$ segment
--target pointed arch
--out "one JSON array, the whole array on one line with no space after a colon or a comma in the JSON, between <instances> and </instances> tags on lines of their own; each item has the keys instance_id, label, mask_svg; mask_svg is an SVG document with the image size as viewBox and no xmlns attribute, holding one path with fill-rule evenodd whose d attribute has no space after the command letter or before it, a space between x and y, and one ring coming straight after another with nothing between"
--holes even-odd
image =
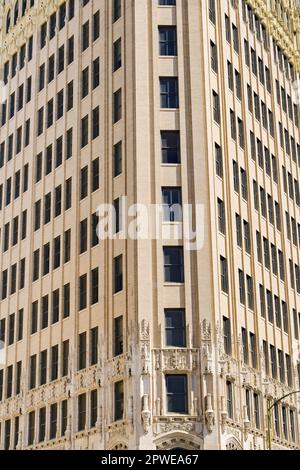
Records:
<instances>
[{"instance_id":1,"label":"pointed arch","mask_svg":"<svg viewBox=\"0 0 300 470\"><path fill-rule=\"evenodd\" d=\"M232 436L230 436L227 441L226 444L226 450L232 451L233 450L243 450L242 444L240 442L236 437Z\"/></svg>"},{"instance_id":2,"label":"pointed arch","mask_svg":"<svg viewBox=\"0 0 300 470\"><path fill-rule=\"evenodd\" d=\"M197 436L191 434L183 431L174 431L169 433L162 436L155 441L155 445L157 450L173 450L177 449L188 450L201 450L203 447L203 443L202 439Z\"/></svg>"},{"instance_id":3,"label":"pointed arch","mask_svg":"<svg viewBox=\"0 0 300 470\"><path fill-rule=\"evenodd\" d=\"M124 451L128 450L128 442L124 441L126 440L117 439L115 438L108 444L106 450Z\"/></svg>"}]
</instances>

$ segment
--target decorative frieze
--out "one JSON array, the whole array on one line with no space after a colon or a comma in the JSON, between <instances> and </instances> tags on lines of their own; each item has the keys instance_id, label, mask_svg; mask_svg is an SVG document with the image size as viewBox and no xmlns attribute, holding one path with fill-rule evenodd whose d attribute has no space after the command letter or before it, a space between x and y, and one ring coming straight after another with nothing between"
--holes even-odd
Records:
<instances>
[{"instance_id":1,"label":"decorative frieze","mask_svg":"<svg viewBox=\"0 0 300 470\"><path fill-rule=\"evenodd\" d=\"M284 2L281 8L275 0L246 0L246 3L250 5L253 9L255 14L260 18L265 25L268 32L275 40L297 71L299 71L300 63L300 9L297 0L288 0Z\"/></svg>"},{"instance_id":2,"label":"decorative frieze","mask_svg":"<svg viewBox=\"0 0 300 470\"><path fill-rule=\"evenodd\" d=\"M168 371L182 371L191 372L199 367L200 363L199 359L200 353L200 349L155 349L154 351L153 349L155 370Z\"/></svg>"},{"instance_id":3,"label":"decorative frieze","mask_svg":"<svg viewBox=\"0 0 300 470\"><path fill-rule=\"evenodd\" d=\"M200 418L192 417L169 417L159 417L154 418L154 434L157 435L166 433L170 432L179 431L191 433L195 433L200 434L200 427L203 428L200 422Z\"/></svg>"},{"instance_id":4,"label":"decorative frieze","mask_svg":"<svg viewBox=\"0 0 300 470\"><path fill-rule=\"evenodd\" d=\"M75 393L83 389L89 389L92 387L96 386L97 382L97 366L93 366L92 368L86 369L75 374L74 380L75 386Z\"/></svg>"},{"instance_id":5,"label":"decorative frieze","mask_svg":"<svg viewBox=\"0 0 300 470\"><path fill-rule=\"evenodd\" d=\"M15 26L11 26L7 34L6 33L6 20L9 10L13 11L14 1L5 3L4 0L0 0L0 66L8 60L9 60L12 55L17 52L20 47L34 34L43 23L47 21L52 14L59 9L60 5L66 0L40 0L35 2L37 5L31 8L27 8L24 16L20 17Z\"/></svg>"}]
</instances>

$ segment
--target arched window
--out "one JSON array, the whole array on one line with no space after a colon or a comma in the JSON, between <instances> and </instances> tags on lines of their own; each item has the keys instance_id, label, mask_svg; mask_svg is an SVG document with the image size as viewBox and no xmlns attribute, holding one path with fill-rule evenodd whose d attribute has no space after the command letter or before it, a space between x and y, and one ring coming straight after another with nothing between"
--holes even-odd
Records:
<instances>
[{"instance_id":1,"label":"arched window","mask_svg":"<svg viewBox=\"0 0 300 470\"><path fill-rule=\"evenodd\" d=\"M18 0L17 1L15 5L14 12L14 24L15 26L18 20L19 14L19 4Z\"/></svg>"},{"instance_id":2,"label":"arched window","mask_svg":"<svg viewBox=\"0 0 300 470\"><path fill-rule=\"evenodd\" d=\"M10 26L11 22L11 11L9 10L7 15L6 22L6 33L10 32L9 31Z\"/></svg>"},{"instance_id":3,"label":"arched window","mask_svg":"<svg viewBox=\"0 0 300 470\"><path fill-rule=\"evenodd\" d=\"M22 16L24 16L26 11L27 5L27 0L22 0Z\"/></svg>"}]
</instances>

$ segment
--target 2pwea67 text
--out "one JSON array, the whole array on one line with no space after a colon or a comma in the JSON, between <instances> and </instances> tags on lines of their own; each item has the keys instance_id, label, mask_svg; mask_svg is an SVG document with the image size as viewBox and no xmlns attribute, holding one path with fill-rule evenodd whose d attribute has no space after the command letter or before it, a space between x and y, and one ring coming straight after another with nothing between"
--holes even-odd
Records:
<instances>
[{"instance_id":1,"label":"2pwea67 text","mask_svg":"<svg viewBox=\"0 0 300 470\"><path fill-rule=\"evenodd\" d=\"M145 459L144 458L144 463L147 465L163 464L170 465L176 465L180 464L189 465L196 465L199 457L199 455L183 454L156 454L158 455L153 454L151 455L147 455Z\"/></svg>"}]
</instances>

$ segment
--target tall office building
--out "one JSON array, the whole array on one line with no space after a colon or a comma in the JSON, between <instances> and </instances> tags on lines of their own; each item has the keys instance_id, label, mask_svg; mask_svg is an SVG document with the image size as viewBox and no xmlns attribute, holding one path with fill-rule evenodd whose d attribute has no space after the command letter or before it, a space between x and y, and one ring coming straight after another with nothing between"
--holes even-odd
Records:
<instances>
[{"instance_id":1,"label":"tall office building","mask_svg":"<svg viewBox=\"0 0 300 470\"><path fill-rule=\"evenodd\" d=\"M267 413L270 406L273 449L299 449L299 395L292 393L300 389L299 344L300 313L300 150L299 117L300 12L294 0L0 0L0 24L1 105L0 118L0 449L267 449ZM104 211L105 205L114 207L116 216L111 225ZM112 231L103 236L106 220Z\"/></svg>"}]
</instances>

